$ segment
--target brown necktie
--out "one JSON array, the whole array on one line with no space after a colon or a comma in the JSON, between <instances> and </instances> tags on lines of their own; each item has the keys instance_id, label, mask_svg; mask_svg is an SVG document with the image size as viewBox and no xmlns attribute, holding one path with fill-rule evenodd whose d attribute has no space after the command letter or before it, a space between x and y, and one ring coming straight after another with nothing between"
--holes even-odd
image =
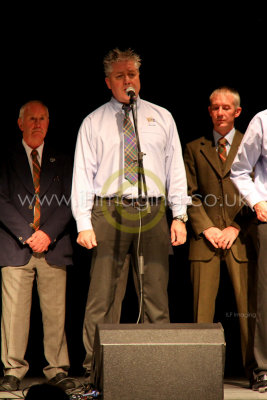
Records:
<instances>
[{"instance_id":1,"label":"brown necktie","mask_svg":"<svg viewBox=\"0 0 267 400\"><path fill-rule=\"evenodd\" d=\"M223 137L218 140L218 153L219 157L223 164L226 161L227 157L227 153L226 148L227 140Z\"/></svg>"},{"instance_id":2,"label":"brown necktie","mask_svg":"<svg viewBox=\"0 0 267 400\"><path fill-rule=\"evenodd\" d=\"M40 165L38 161L38 154L37 150L33 149L31 153L32 158L33 174L33 180L35 192L35 199L34 214L34 218L33 223L32 225L33 229L38 230L40 225L40 201L39 197L40 189Z\"/></svg>"}]
</instances>

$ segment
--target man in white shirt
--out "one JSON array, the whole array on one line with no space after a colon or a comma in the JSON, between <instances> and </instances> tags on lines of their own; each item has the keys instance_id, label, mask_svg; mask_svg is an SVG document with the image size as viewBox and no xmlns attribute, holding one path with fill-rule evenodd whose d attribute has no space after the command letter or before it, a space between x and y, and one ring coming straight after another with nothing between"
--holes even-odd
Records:
<instances>
[{"instance_id":1,"label":"man in white shirt","mask_svg":"<svg viewBox=\"0 0 267 400\"><path fill-rule=\"evenodd\" d=\"M141 63L139 56L130 49L125 51L114 49L104 58L105 81L113 96L109 102L100 107L85 118L79 130L75 154L72 193L72 208L79 232L77 242L88 249L94 249L91 270L91 278L84 323L84 342L86 353L84 368L90 373L95 328L98 323L119 323L118 319L114 317L114 301L123 263L128 252L132 253L135 258L139 248L138 234L141 223L141 242L144 260L144 322L169 322L168 297L167 292L168 276L169 230L165 214L165 200L171 209L174 218L171 227L171 243L175 246L182 244L186 241L186 210L188 202L186 178L177 128L171 114L165 109L140 99L139 94L140 89L139 68ZM144 154L143 163L146 181L147 193L138 193L138 182L131 183L125 173L124 158L125 146L124 131L125 110L132 100L127 92L129 88L135 95L134 110L137 115L137 129L140 140L140 151ZM135 126L131 109L129 114L131 121L128 125ZM133 156L132 167L138 157Z\"/></svg>"},{"instance_id":2,"label":"man in white shirt","mask_svg":"<svg viewBox=\"0 0 267 400\"><path fill-rule=\"evenodd\" d=\"M256 214L257 218L257 238L258 260L257 299L257 313L254 346L254 354L257 365L254 371L254 381L251 389L263 392L267 390L267 316L266 308L267 302L267 206L267 109L255 115L251 121L247 129L232 166L231 175L231 179L236 186L247 203Z\"/></svg>"}]
</instances>

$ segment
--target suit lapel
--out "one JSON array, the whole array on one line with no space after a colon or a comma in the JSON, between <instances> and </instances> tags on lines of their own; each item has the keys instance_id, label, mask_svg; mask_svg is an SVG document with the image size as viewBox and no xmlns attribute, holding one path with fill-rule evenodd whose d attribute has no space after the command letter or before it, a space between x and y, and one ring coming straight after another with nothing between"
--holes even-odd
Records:
<instances>
[{"instance_id":1,"label":"suit lapel","mask_svg":"<svg viewBox=\"0 0 267 400\"><path fill-rule=\"evenodd\" d=\"M234 159L243 136L240 132L236 130L231 147L224 166L222 164L218 156L215 145L213 139L203 138L202 146L201 150L204 155L212 166L221 177L224 177L230 170Z\"/></svg>"},{"instance_id":2,"label":"suit lapel","mask_svg":"<svg viewBox=\"0 0 267 400\"><path fill-rule=\"evenodd\" d=\"M220 163L220 162L213 139L203 138L202 144L201 151L212 167L216 171L218 175L222 176L222 169Z\"/></svg>"},{"instance_id":3,"label":"suit lapel","mask_svg":"<svg viewBox=\"0 0 267 400\"><path fill-rule=\"evenodd\" d=\"M16 147L12 153L11 158L11 162L16 174L17 174L18 178L26 188L28 192L34 195L35 191L34 188L32 175L27 155L23 145ZM57 159L54 153L48 147L44 146L42 158L41 170L40 183L40 198L46 193L49 188L51 184L56 178L56 172ZM42 170L46 171L42 174Z\"/></svg>"},{"instance_id":4,"label":"suit lapel","mask_svg":"<svg viewBox=\"0 0 267 400\"><path fill-rule=\"evenodd\" d=\"M235 133L231 147L225 163L224 169L223 172L225 176L230 170L235 157L239 146L243 136L240 132L236 130Z\"/></svg>"},{"instance_id":5,"label":"suit lapel","mask_svg":"<svg viewBox=\"0 0 267 400\"><path fill-rule=\"evenodd\" d=\"M42 158L41 172L40 181L40 197L41 197L46 193L50 186L55 176L56 158L54 154L55 153L52 153L50 149L45 146L44 147ZM46 171L43 175L42 171Z\"/></svg>"},{"instance_id":6,"label":"suit lapel","mask_svg":"<svg viewBox=\"0 0 267 400\"><path fill-rule=\"evenodd\" d=\"M33 180L27 154L22 144L21 146L17 147L12 155L12 164L17 175L19 179L25 187L27 191L33 194L35 190L34 189Z\"/></svg>"}]
</instances>

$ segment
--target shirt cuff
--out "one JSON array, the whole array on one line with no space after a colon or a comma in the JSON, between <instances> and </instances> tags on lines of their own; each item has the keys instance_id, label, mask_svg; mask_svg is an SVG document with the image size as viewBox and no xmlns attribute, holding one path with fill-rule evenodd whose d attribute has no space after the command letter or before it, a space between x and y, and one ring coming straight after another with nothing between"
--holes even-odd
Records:
<instances>
[{"instance_id":1,"label":"shirt cuff","mask_svg":"<svg viewBox=\"0 0 267 400\"><path fill-rule=\"evenodd\" d=\"M246 200L251 209L254 211L254 205L260 202L261 201L266 201L266 199L261 197L261 195L257 193L253 193L249 195L246 198Z\"/></svg>"},{"instance_id":2,"label":"shirt cuff","mask_svg":"<svg viewBox=\"0 0 267 400\"><path fill-rule=\"evenodd\" d=\"M76 221L77 227L77 231L79 232L87 230L91 230L93 229L91 221L91 218L87 217L89 218L84 218L77 220Z\"/></svg>"}]
</instances>

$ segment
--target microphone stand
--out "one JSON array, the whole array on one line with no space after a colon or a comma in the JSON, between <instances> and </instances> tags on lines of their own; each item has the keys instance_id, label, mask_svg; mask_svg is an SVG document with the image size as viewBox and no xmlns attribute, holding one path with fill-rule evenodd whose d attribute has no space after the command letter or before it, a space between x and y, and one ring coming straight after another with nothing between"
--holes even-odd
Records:
<instances>
[{"instance_id":1,"label":"microphone stand","mask_svg":"<svg viewBox=\"0 0 267 400\"><path fill-rule=\"evenodd\" d=\"M147 209L147 213L151 213L150 205L148 201L146 180L144 171L143 162L143 156L146 154L141 151L138 129L137 124L137 109L135 99L132 95L130 98L130 105L132 112L133 119L136 138L137 148L138 177L138 207L145 209ZM140 224L139 229L139 233L137 251L137 258L139 278L140 290L140 310L138 319L137 323L138 322L144 323L144 300L143 296L144 276L144 258L143 254L142 229L142 219L139 208L139 222ZM145 199L145 203L142 203L142 188L144 189Z\"/></svg>"}]
</instances>

